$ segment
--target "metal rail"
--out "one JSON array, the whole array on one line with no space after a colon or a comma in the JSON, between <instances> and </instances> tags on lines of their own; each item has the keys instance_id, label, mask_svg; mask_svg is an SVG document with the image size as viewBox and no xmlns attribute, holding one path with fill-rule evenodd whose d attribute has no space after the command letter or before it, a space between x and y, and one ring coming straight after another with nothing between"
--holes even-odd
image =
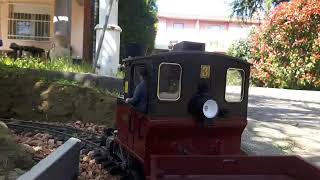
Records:
<instances>
[{"instance_id":1,"label":"metal rail","mask_svg":"<svg viewBox=\"0 0 320 180\"><path fill-rule=\"evenodd\" d=\"M97 150L100 152L106 152L109 150L105 147L101 146L100 141L101 135L85 131L70 127L65 126L61 126L45 123L43 123L28 121L13 119L6 119L0 118L0 120L4 122L8 127L9 129L13 129L18 131L39 132L47 133L58 137L64 138L64 141L72 137L79 139L83 145L92 149Z\"/></svg>"},{"instance_id":2,"label":"metal rail","mask_svg":"<svg viewBox=\"0 0 320 180\"><path fill-rule=\"evenodd\" d=\"M30 125L35 126L43 128L54 129L61 132L68 132L74 134L81 134L92 137L100 137L102 136L96 133L85 131L71 127L67 126L62 126L54 124L47 123L43 123L37 122L29 121L14 119L6 119L0 118L0 120L6 123L11 123L9 124L15 123L13 124Z\"/></svg>"},{"instance_id":3,"label":"metal rail","mask_svg":"<svg viewBox=\"0 0 320 180\"><path fill-rule=\"evenodd\" d=\"M6 119L0 118L0 121L3 121L7 125L9 129L15 130L17 133L24 132L33 132L37 133L40 132L47 133L56 137L57 138L63 138L64 142L71 138L76 138L80 140L81 149L85 151L82 152L88 152L94 149L94 157L97 163L101 164L105 169L109 170L112 175L113 171L117 173L121 163L116 160L110 153L110 149L102 144L100 142L106 142L105 136L94 133L89 132L66 126L60 126L52 124L28 121L13 119ZM112 136L111 134L107 136Z\"/></svg>"}]
</instances>

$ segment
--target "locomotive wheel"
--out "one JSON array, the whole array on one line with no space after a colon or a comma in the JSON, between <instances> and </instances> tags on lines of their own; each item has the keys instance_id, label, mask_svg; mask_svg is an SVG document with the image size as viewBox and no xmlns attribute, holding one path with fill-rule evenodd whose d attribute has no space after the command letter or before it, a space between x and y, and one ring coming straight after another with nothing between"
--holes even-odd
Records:
<instances>
[{"instance_id":1,"label":"locomotive wheel","mask_svg":"<svg viewBox=\"0 0 320 180\"><path fill-rule=\"evenodd\" d=\"M111 174L115 174L122 175L121 180L143 180L145 179L143 171L143 167L140 163L135 161L124 149L116 143L114 141L114 137L117 135L114 133L115 129L109 129L105 130L105 135L102 139L104 145L109 149L109 156L113 158L110 159L110 164L114 164L116 166L111 166L111 168L108 168Z\"/></svg>"},{"instance_id":2,"label":"locomotive wheel","mask_svg":"<svg viewBox=\"0 0 320 180\"><path fill-rule=\"evenodd\" d=\"M121 180L144 180L144 177L142 173L137 170L135 170L131 169L133 170L128 170L127 174L122 177Z\"/></svg>"}]
</instances>

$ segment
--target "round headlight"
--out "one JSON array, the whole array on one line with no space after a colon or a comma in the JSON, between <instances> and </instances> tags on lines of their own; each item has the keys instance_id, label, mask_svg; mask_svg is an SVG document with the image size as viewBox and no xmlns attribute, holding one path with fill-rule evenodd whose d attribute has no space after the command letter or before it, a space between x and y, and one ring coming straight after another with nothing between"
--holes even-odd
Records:
<instances>
[{"instance_id":1,"label":"round headlight","mask_svg":"<svg viewBox=\"0 0 320 180\"><path fill-rule=\"evenodd\" d=\"M204 103L203 108L203 115L207 118L214 118L218 113L219 109L216 101L215 101L211 99L209 100L208 100Z\"/></svg>"}]
</instances>

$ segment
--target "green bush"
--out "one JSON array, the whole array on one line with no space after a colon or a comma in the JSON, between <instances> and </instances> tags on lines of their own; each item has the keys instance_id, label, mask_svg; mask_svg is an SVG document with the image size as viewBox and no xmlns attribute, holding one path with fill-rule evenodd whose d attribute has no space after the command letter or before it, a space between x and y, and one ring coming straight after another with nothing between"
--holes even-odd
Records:
<instances>
[{"instance_id":1,"label":"green bush","mask_svg":"<svg viewBox=\"0 0 320 180\"><path fill-rule=\"evenodd\" d=\"M156 33L157 13L156 0L119 0L119 25L122 29L121 38L121 47L123 51L123 49L127 43L138 43L143 44L148 52L152 51L154 47ZM124 52L121 51L122 57Z\"/></svg>"},{"instance_id":2,"label":"green bush","mask_svg":"<svg viewBox=\"0 0 320 180\"><path fill-rule=\"evenodd\" d=\"M57 59L52 61L46 62L38 58L19 58L15 60L11 58L7 57L0 57L0 65L5 65L14 67L19 68L36 69L40 70L57 71L65 72L84 73L90 73L92 70L91 66L86 64L82 64L78 65L72 63L71 60L65 59Z\"/></svg>"},{"instance_id":3,"label":"green bush","mask_svg":"<svg viewBox=\"0 0 320 180\"><path fill-rule=\"evenodd\" d=\"M227 51L227 54L234 57L240 58L244 60L249 61L252 57L250 50L251 48L250 43L248 39L242 39L235 41L229 48Z\"/></svg>"}]
</instances>

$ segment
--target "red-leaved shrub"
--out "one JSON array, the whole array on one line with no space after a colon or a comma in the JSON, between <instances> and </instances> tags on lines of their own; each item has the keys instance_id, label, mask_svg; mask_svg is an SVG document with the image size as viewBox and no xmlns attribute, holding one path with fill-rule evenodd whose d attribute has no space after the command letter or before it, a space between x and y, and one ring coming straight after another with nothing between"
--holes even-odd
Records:
<instances>
[{"instance_id":1,"label":"red-leaved shrub","mask_svg":"<svg viewBox=\"0 0 320 180\"><path fill-rule=\"evenodd\" d=\"M262 86L271 87L320 90L320 0L293 0L288 3L283 3L276 7L271 13L269 17L263 25L257 29L251 37L251 52L253 56L252 62L253 62L252 79L255 84Z\"/></svg>"}]
</instances>

